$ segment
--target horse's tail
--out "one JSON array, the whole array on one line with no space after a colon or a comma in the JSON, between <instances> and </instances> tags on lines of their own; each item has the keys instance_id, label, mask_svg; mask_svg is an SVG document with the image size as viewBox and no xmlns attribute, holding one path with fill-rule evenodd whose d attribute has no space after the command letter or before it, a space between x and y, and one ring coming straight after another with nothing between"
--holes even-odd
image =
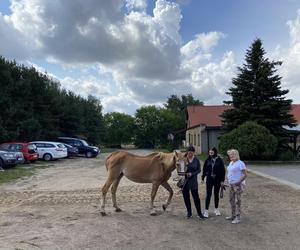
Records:
<instances>
[{"instance_id":1,"label":"horse's tail","mask_svg":"<svg viewBox=\"0 0 300 250\"><path fill-rule=\"evenodd\" d=\"M106 158L105 164L107 172L108 170L108 165L110 164L114 164L116 163L116 159L113 158L113 156L114 156L121 152L122 151L116 151L112 153ZM117 161L119 161L121 160L117 158Z\"/></svg>"},{"instance_id":2,"label":"horse's tail","mask_svg":"<svg viewBox=\"0 0 300 250\"><path fill-rule=\"evenodd\" d=\"M108 162L109 160L115 152L112 153L106 158L105 163L106 169L108 172Z\"/></svg>"}]
</instances>

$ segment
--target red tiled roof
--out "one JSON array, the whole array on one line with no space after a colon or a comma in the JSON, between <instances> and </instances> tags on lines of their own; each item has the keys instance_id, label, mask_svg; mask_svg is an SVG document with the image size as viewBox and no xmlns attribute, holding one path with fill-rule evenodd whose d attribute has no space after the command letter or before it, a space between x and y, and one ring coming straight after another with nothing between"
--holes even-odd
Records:
<instances>
[{"instance_id":1,"label":"red tiled roof","mask_svg":"<svg viewBox=\"0 0 300 250\"><path fill-rule=\"evenodd\" d=\"M193 106L189 106L187 107L188 119L188 128L202 124L204 124L207 126L220 126L223 124L222 123L220 115L226 110L231 108L231 106L223 105L203 106L199 105L195 105Z\"/></svg>"},{"instance_id":2,"label":"red tiled roof","mask_svg":"<svg viewBox=\"0 0 300 250\"><path fill-rule=\"evenodd\" d=\"M295 119L297 124L300 124L300 104L292 104L291 115L292 113Z\"/></svg>"},{"instance_id":3,"label":"red tiled roof","mask_svg":"<svg viewBox=\"0 0 300 250\"><path fill-rule=\"evenodd\" d=\"M220 115L226 110L231 108L231 106L223 105L203 106L199 105L195 105L193 106L189 106L187 107L188 119L188 126L186 127L190 128L201 124L205 124L207 126L220 126L222 125L222 121ZM291 114L293 114L297 124L300 124L300 104L292 104Z\"/></svg>"}]
</instances>

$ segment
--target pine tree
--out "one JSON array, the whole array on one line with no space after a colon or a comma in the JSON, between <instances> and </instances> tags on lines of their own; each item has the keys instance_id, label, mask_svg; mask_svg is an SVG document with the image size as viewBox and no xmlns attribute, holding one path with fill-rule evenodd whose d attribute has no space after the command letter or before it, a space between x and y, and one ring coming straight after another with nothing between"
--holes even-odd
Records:
<instances>
[{"instance_id":1,"label":"pine tree","mask_svg":"<svg viewBox=\"0 0 300 250\"><path fill-rule=\"evenodd\" d=\"M265 53L260 39L256 39L247 51L243 67L238 67L238 72L237 77L232 80L233 85L227 93L232 97L232 101L225 101L224 103L233 106L233 109L228 110L223 113L223 124L226 130L231 130L237 127L247 121L254 121L268 129L274 135L278 137L286 136L286 130L281 126L294 126L295 121L290 112L292 100L284 98L288 91L289 90L281 90L281 77L276 73L277 71L276 67L283 63L279 61L270 61L264 57Z\"/></svg>"}]
</instances>

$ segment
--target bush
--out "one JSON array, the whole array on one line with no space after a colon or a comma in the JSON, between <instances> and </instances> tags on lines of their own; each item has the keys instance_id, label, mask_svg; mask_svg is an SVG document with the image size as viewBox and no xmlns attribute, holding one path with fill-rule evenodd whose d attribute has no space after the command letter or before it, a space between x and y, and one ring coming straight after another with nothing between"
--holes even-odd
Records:
<instances>
[{"instance_id":1,"label":"bush","mask_svg":"<svg viewBox=\"0 0 300 250\"><path fill-rule=\"evenodd\" d=\"M226 155L227 150L233 148L238 150L242 159L252 160L265 159L269 159L273 158L276 150L278 142L275 136L270 133L268 129L254 122L245 122L237 128L228 133L221 136L220 141L219 147L221 152Z\"/></svg>"}]
</instances>

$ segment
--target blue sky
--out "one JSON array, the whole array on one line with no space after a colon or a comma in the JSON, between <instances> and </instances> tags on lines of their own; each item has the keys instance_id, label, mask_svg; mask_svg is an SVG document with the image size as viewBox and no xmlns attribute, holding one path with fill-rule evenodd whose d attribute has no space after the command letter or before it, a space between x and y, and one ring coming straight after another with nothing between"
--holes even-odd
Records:
<instances>
[{"instance_id":1,"label":"blue sky","mask_svg":"<svg viewBox=\"0 0 300 250\"><path fill-rule=\"evenodd\" d=\"M92 94L99 98L106 112L116 111L134 114L135 110L143 105L162 105L171 94L183 95L191 93L206 104L221 104L223 100L230 98L224 93L231 85L231 79L235 76L236 68L243 63L245 52L255 38L261 38L268 57L273 60L283 60L283 65L278 72L283 76L282 87L291 90L287 97L293 99L294 103L300 103L300 90L298 82L300 75L297 70L300 66L300 0L178 0L174 1L160 0L116 0L58 1L36 0L0 0L0 55L34 67L58 80L63 87L83 96Z\"/></svg>"}]
</instances>

